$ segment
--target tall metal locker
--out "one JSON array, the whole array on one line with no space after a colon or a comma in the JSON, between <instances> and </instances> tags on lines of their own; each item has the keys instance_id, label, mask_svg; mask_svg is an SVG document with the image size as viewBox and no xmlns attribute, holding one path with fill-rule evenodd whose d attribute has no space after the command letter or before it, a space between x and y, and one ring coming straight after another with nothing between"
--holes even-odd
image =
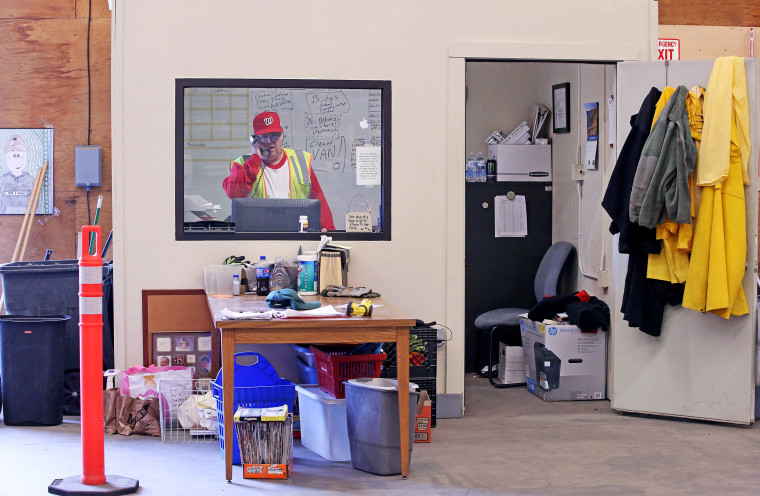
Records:
<instances>
[{"instance_id":1,"label":"tall metal locker","mask_svg":"<svg viewBox=\"0 0 760 496\"><path fill-rule=\"evenodd\" d=\"M627 255L617 254L617 237L613 238L612 280L614 293L613 330L611 337L612 406L614 410L746 424L754 421L755 365L757 327L755 310L757 261L758 121L758 59L745 59L750 113L751 155L749 161L750 185L745 187L747 228L747 256L743 287L751 314L726 320L711 314L704 314L679 307L666 307L661 337L653 337L627 325L619 311L626 271ZM630 130L630 116L637 112L650 87L707 85L714 60L687 61L619 63L617 74L617 144L621 146Z\"/></svg>"},{"instance_id":2,"label":"tall metal locker","mask_svg":"<svg viewBox=\"0 0 760 496\"><path fill-rule=\"evenodd\" d=\"M503 307L530 308L535 302L533 287L534 278L542 257L552 242L552 200L551 183L535 182L495 182L491 183L466 183L465 208L465 371L470 372L479 370L488 363L488 345L487 334L480 333L474 326L474 321L477 316L487 311ZM506 195L510 192L525 196L526 202L528 233L527 237L495 237L494 197ZM509 343L520 346L520 339L518 331L515 336L504 336L517 342Z\"/></svg>"}]
</instances>

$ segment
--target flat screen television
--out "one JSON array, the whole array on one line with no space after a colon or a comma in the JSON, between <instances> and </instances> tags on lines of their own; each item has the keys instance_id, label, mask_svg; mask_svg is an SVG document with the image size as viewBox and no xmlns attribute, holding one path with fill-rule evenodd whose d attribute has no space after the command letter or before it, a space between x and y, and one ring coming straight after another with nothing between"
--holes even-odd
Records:
<instances>
[{"instance_id":1,"label":"flat screen television","mask_svg":"<svg viewBox=\"0 0 760 496\"><path fill-rule=\"evenodd\" d=\"M249 198L234 198L231 205L231 220L235 225L235 232L293 232L298 230L300 216L307 216L308 222L308 232L320 232L321 204L320 200L312 199Z\"/></svg>"}]
</instances>

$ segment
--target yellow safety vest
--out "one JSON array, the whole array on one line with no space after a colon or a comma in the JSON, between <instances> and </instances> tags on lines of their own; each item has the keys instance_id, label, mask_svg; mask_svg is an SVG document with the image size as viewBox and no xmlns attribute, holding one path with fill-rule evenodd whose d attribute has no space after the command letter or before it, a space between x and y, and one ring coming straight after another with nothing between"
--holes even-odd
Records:
<instances>
[{"instance_id":1,"label":"yellow safety vest","mask_svg":"<svg viewBox=\"0 0 760 496\"><path fill-rule=\"evenodd\" d=\"M283 152L286 154L290 171L290 198L305 199L309 198L311 185L310 181L311 163L311 153L304 151L297 151L292 149L282 148ZM262 167L258 173L251 192L251 197L262 198L266 198L266 192L263 183L263 163ZM244 162L251 156L245 156L243 162Z\"/></svg>"}]
</instances>

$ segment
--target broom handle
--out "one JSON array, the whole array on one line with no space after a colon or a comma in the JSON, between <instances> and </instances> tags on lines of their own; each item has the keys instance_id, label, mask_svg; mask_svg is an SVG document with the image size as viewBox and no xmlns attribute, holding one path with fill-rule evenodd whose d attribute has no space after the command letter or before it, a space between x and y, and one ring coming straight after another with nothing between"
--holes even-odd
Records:
<instances>
[{"instance_id":1,"label":"broom handle","mask_svg":"<svg viewBox=\"0 0 760 496\"><path fill-rule=\"evenodd\" d=\"M15 262L18 261L18 257L22 243L27 224L29 221L30 213L36 209L36 201L31 200L38 188L44 174L44 172L36 174L31 196L22 223L21 228L13 254L11 262ZM47 165L47 161L45 161L40 171L46 170Z\"/></svg>"},{"instance_id":2,"label":"broom handle","mask_svg":"<svg viewBox=\"0 0 760 496\"><path fill-rule=\"evenodd\" d=\"M33 206L27 224L22 248L17 261L23 261L32 224L33 224L34 214L44 179L44 178L48 165L47 160L38 174L39 180L37 187L32 193L33 197L31 201Z\"/></svg>"}]
</instances>

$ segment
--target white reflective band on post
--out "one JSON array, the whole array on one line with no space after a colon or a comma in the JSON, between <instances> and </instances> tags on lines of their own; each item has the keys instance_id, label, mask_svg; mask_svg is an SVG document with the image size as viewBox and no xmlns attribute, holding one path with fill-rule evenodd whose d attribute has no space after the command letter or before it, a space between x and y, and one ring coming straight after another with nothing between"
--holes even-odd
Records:
<instances>
[{"instance_id":1,"label":"white reflective band on post","mask_svg":"<svg viewBox=\"0 0 760 496\"><path fill-rule=\"evenodd\" d=\"M91 267L85 266L79 266L79 284L102 284L102 267L100 266Z\"/></svg>"},{"instance_id":2,"label":"white reflective band on post","mask_svg":"<svg viewBox=\"0 0 760 496\"><path fill-rule=\"evenodd\" d=\"M102 297L83 297L79 296L79 307L80 315L87 315L102 314Z\"/></svg>"}]
</instances>

